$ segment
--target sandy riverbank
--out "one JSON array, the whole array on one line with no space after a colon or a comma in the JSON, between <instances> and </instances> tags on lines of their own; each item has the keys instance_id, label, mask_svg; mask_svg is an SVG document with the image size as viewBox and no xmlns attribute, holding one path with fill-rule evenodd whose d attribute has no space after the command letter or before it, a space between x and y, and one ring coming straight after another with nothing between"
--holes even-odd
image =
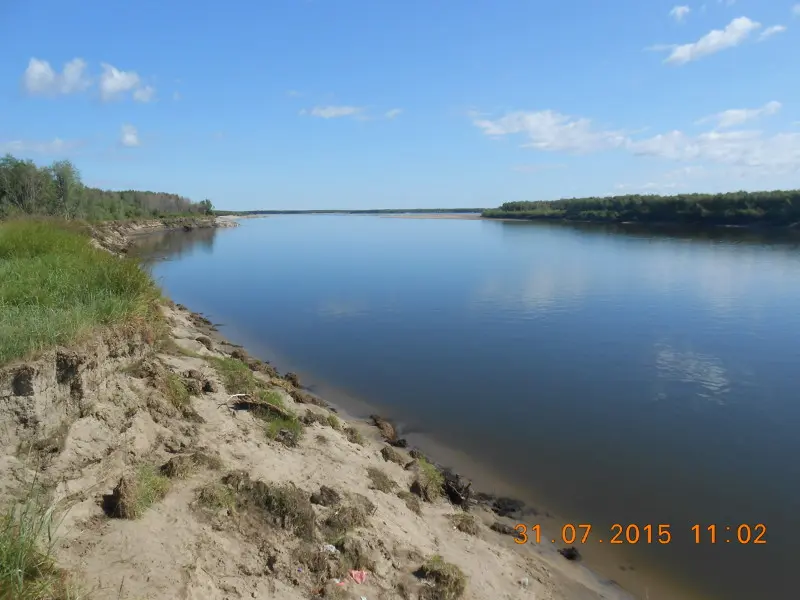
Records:
<instances>
[{"instance_id":1,"label":"sandy riverbank","mask_svg":"<svg viewBox=\"0 0 800 600\"><path fill-rule=\"evenodd\" d=\"M224 340L206 319L168 301L161 307L165 326L158 339L131 338L122 331L102 333L78 346L52 349L35 359L0 367L0 501L25 496L34 480L60 518L54 555L60 569L95 599L251 598L488 599L620 599L630 597L612 583L603 582L580 564L563 558L553 547L515 544L511 520L498 517L490 502L453 502L444 495L437 469L395 441L390 425L341 420L332 406L303 390L295 376L284 375Z\"/></svg>"}]
</instances>

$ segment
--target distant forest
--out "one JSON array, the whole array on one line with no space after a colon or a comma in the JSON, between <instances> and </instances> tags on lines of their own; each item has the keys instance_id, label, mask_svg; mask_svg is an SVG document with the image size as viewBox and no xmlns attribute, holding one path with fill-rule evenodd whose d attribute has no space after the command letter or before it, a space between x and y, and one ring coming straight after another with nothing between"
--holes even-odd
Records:
<instances>
[{"instance_id":1,"label":"distant forest","mask_svg":"<svg viewBox=\"0 0 800 600\"><path fill-rule=\"evenodd\" d=\"M669 196L647 195L633 195L566 199L551 201L521 201L504 203L499 208L484 210L481 215L488 218L541 219L581 221L732 225L763 225L784 226L800 224L800 190L787 191L739 192L715 194L684 194Z\"/></svg>"},{"instance_id":2,"label":"distant forest","mask_svg":"<svg viewBox=\"0 0 800 600\"><path fill-rule=\"evenodd\" d=\"M26 214L55 216L92 221L155 218L166 216L212 214L214 208L209 200L196 203L185 197L175 194L144 191L109 191L85 186L76 167L70 161L59 161L44 167L37 167L32 161L18 159L8 154L0 160L0 219Z\"/></svg>"}]
</instances>

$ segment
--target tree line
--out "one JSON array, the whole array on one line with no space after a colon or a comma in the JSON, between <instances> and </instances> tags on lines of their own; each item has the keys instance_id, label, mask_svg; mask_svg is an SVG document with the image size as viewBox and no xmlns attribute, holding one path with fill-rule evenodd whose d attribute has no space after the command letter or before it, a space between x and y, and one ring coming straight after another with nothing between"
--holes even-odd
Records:
<instances>
[{"instance_id":1,"label":"tree line","mask_svg":"<svg viewBox=\"0 0 800 600\"><path fill-rule=\"evenodd\" d=\"M631 195L564 199L552 201L519 201L503 203L499 208L482 211L482 216L490 218L540 219L610 222L635 222L728 225L791 225L800 223L800 190L785 191L737 192L713 194L681 194L669 196L651 195Z\"/></svg>"},{"instance_id":2,"label":"tree line","mask_svg":"<svg viewBox=\"0 0 800 600\"><path fill-rule=\"evenodd\" d=\"M103 190L85 186L82 182L79 170L68 160L57 161L48 166L38 167L33 161L19 159L7 153L0 161L0 219L21 215L44 215L93 221L104 220L120 220L144 218L156 218L165 216L213 214L213 206L210 200L196 202L176 194L134 190L120 191Z\"/></svg>"}]
</instances>

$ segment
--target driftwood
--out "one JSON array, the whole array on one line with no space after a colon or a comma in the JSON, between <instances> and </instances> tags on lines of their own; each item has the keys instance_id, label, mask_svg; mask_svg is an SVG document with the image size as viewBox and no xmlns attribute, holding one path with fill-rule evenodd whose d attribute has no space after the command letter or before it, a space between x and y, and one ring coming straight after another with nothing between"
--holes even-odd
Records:
<instances>
[{"instance_id":1,"label":"driftwood","mask_svg":"<svg viewBox=\"0 0 800 600\"><path fill-rule=\"evenodd\" d=\"M229 397L229 401L224 404L234 411L244 410L252 412L267 411L288 420L292 420L297 418L295 414L283 408L258 399L254 399L247 394L236 394ZM230 401L231 399L236 399L231 405Z\"/></svg>"}]
</instances>

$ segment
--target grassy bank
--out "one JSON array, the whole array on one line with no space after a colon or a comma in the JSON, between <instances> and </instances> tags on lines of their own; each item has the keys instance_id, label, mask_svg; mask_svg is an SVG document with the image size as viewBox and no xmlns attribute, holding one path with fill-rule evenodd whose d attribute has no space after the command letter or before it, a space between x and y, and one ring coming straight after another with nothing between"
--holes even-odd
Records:
<instances>
[{"instance_id":1,"label":"grassy bank","mask_svg":"<svg viewBox=\"0 0 800 600\"><path fill-rule=\"evenodd\" d=\"M613 222L671 223L680 224L789 226L800 222L800 190L792 191L740 192L717 194L691 194L668 196L651 195L647 196L635 195L566 199L551 201L525 201L505 203L498 208L483 211L482 215L489 218L538 219Z\"/></svg>"},{"instance_id":2,"label":"grassy bank","mask_svg":"<svg viewBox=\"0 0 800 600\"><path fill-rule=\"evenodd\" d=\"M161 294L152 280L133 260L118 258L91 245L89 238L78 226L52 220L16 220L0 223L0 364L31 355L50 346L78 341L103 327L114 326L129 326L143 331L150 328L157 313L156 302Z\"/></svg>"}]
</instances>

